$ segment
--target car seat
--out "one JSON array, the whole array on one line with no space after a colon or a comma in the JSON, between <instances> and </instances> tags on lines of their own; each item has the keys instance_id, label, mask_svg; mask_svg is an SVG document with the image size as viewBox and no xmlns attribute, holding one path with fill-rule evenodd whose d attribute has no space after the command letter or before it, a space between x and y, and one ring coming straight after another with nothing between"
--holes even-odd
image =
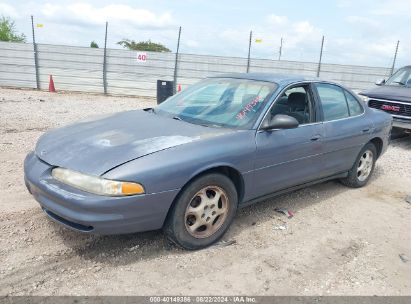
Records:
<instances>
[{"instance_id":1,"label":"car seat","mask_svg":"<svg viewBox=\"0 0 411 304\"><path fill-rule=\"evenodd\" d=\"M289 108L288 112L284 113L286 115L296 118L300 125L301 124L308 122L307 102L306 93L298 92L292 92L288 97L288 99L287 104Z\"/></svg>"}]
</instances>

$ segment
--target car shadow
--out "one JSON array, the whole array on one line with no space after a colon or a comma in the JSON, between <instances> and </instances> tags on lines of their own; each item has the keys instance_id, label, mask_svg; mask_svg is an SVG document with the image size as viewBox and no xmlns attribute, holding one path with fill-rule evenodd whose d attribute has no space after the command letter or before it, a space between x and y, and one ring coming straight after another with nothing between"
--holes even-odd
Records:
<instances>
[{"instance_id":1,"label":"car shadow","mask_svg":"<svg viewBox=\"0 0 411 304\"><path fill-rule=\"evenodd\" d=\"M165 238L161 230L156 231L123 235L102 236L88 235L84 236L80 235L76 232L63 228L57 224L52 225L64 244L72 249L72 253L80 258L105 265L118 266L125 266L140 261L166 257L172 254L173 256L190 254L190 251L183 250L172 244ZM271 221L275 218L281 218L286 219L284 215L280 214L275 210L277 207L292 210L298 215L302 210L306 208L338 195L342 192L347 191L354 191L344 186L337 181L329 181L263 201L241 209L238 212L232 226L223 238L223 243L212 246L205 250L213 249L217 246L224 246L224 241L228 244L230 240L235 240L238 234L245 229L250 229L257 224L262 224L267 221ZM378 179L383 173L382 168L377 166L372 179Z\"/></svg>"},{"instance_id":2,"label":"car shadow","mask_svg":"<svg viewBox=\"0 0 411 304\"><path fill-rule=\"evenodd\" d=\"M409 134L400 138L394 139L393 139L390 144L393 147L399 148L410 151L411 149L411 134Z\"/></svg>"},{"instance_id":3,"label":"car shadow","mask_svg":"<svg viewBox=\"0 0 411 304\"><path fill-rule=\"evenodd\" d=\"M338 195L343 192L353 190L344 186L337 181L329 181L315 185L268 199L244 208L240 209L237 215L231 234L233 238L244 229L256 225L262 225L266 222L278 219L280 223L289 220L286 216L275 210L280 209L292 211L292 212L296 217L300 216L303 210Z\"/></svg>"},{"instance_id":4,"label":"car shadow","mask_svg":"<svg viewBox=\"0 0 411 304\"><path fill-rule=\"evenodd\" d=\"M59 226L54 228L64 244L72 250L72 254L80 257L85 260L90 260L99 263L113 265L127 265L142 260L146 260L153 259L168 255L171 253L186 253L169 242L164 236L161 230L154 231L120 235L105 235L107 236L95 235L79 236L79 233L62 227L58 224L53 224Z\"/></svg>"}]
</instances>

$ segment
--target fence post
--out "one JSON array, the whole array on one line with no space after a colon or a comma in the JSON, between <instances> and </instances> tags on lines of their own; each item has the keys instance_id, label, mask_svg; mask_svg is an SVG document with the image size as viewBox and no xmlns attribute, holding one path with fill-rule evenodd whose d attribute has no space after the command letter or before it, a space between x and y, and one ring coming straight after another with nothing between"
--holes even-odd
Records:
<instances>
[{"instance_id":1,"label":"fence post","mask_svg":"<svg viewBox=\"0 0 411 304\"><path fill-rule=\"evenodd\" d=\"M179 30L178 36L177 47L175 57L174 75L173 76L173 94L177 93L176 92L177 83L177 79L178 61L179 49L180 45L181 31L181 27L180 25Z\"/></svg>"},{"instance_id":2,"label":"fence post","mask_svg":"<svg viewBox=\"0 0 411 304\"><path fill-rule=\"evenodd\" d=\"M395 52L393 60L393 63L391 68L390 75L392 75L394 71L396 60L398 52L399 45L400 41L398 39Z\"/></svg>"},{"instance_id":3,"label":"fence post","mask_svg":"<svg viewBox=\"0 0 411 304\"><path fill-rule=\"evenodd\" d=\"M250 31L249 44L248 53L247 68L246 72L249 73L250 65L250 58L251 52L252 36L252 31Z\"/></svg>"},{"instance_id":4,"label":"fence post","mask_svg":"<svg viewBox=\"0 0 411 304\"><path fill-rule=\"evenodd\" d=\"M35 40L34 21L33 15L31 15L32 33L33 44L34 54L35 71L36 77L36 86L39 91L40 89L40 84L39 73L38 54L38 50L37 45Z\"/></svg>"},{"instance_id":5,"label":"fence post","mask_svg":"<svg viewBox=\"0 0 411 304\"><path fill-rule=\"evenodd\" d=\"M106 22L105 29L105 36L104 45L103 64L103 82L104 94L107 94L107 38L108 22Z\"/></svg>"},{"instance_id":6,"label":"fence post","mask_svg":"<svg viewBox=\"0 0 411 304\"><path fill-rule=\"evenodd\" d=\"M280 43L279 54L278 61L282 60L281 59L282 54L283 42L283 38L281 37Z\"/></svg>"},{"instance_id":7,"label":"fence post","mask_svg":"<svg viewBox=\"0 0 411 304\"><path fill-rule=\"evenodd\" d=\"M321 66L322 60L323 51L324 41L324 36L322 36L322 39L321 48L319 60L317 72L317 77L321 76L320 75Z\"/></svg>"}]
</instances>

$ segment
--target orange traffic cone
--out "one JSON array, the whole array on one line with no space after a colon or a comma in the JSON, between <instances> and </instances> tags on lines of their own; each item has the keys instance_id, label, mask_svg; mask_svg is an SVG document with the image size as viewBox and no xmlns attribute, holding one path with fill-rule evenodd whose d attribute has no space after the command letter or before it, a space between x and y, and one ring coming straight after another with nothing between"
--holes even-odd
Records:
<instances>
[{"instance_id":1,"label":"orange traffic cone","mask_svg":"<svg viewBox=\"0 0 411 304\"><path fill-rule=\"evenodd\" d=\"M52 75L50 75L49 84L49 92L56 92L53 79Z\"/></svg>"},{"instance_id":2,"label":"orange traffic cone","mask_svg":"<svg viewBox=\"0 0 411 304\"><path fill-rule=\"evenodd\" d=\"M177 91L180 92L181 92L182 88L181 84L179 84L178 87Z\"/></svg>"}]
</instances>

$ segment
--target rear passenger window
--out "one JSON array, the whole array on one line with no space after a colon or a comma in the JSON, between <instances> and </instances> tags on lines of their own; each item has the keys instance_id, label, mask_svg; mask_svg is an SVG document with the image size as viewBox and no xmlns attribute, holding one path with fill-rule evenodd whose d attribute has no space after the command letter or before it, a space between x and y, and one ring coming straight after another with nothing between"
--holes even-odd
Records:
<instances>
[{"instance_id":1,"label":"rear passenger window","mask_svg":"<svg viewBox=\"0 0 411 304\"><path fill-rule=\"evenodd\" d=\"M324 121L328 121L340 119L349 117L349 111L347 106L347 102L343 90L339 87L334 85L328 84L320 83L315 85L317 89L321 101L324 117Z\"/></svg>"},{"instance_id":2,"label":"rear passenger window","mask_svg":"<svg viewBox=\"0 0 411 304\"><path fill-rule=\"evenodd\" d=\"M350 116L355 116L359 115L363 113L363 109L358 100L351 94L347 91L344 91L345 95L347 99L347 103L349 108Z\"/></svg>"}]
</instances>

